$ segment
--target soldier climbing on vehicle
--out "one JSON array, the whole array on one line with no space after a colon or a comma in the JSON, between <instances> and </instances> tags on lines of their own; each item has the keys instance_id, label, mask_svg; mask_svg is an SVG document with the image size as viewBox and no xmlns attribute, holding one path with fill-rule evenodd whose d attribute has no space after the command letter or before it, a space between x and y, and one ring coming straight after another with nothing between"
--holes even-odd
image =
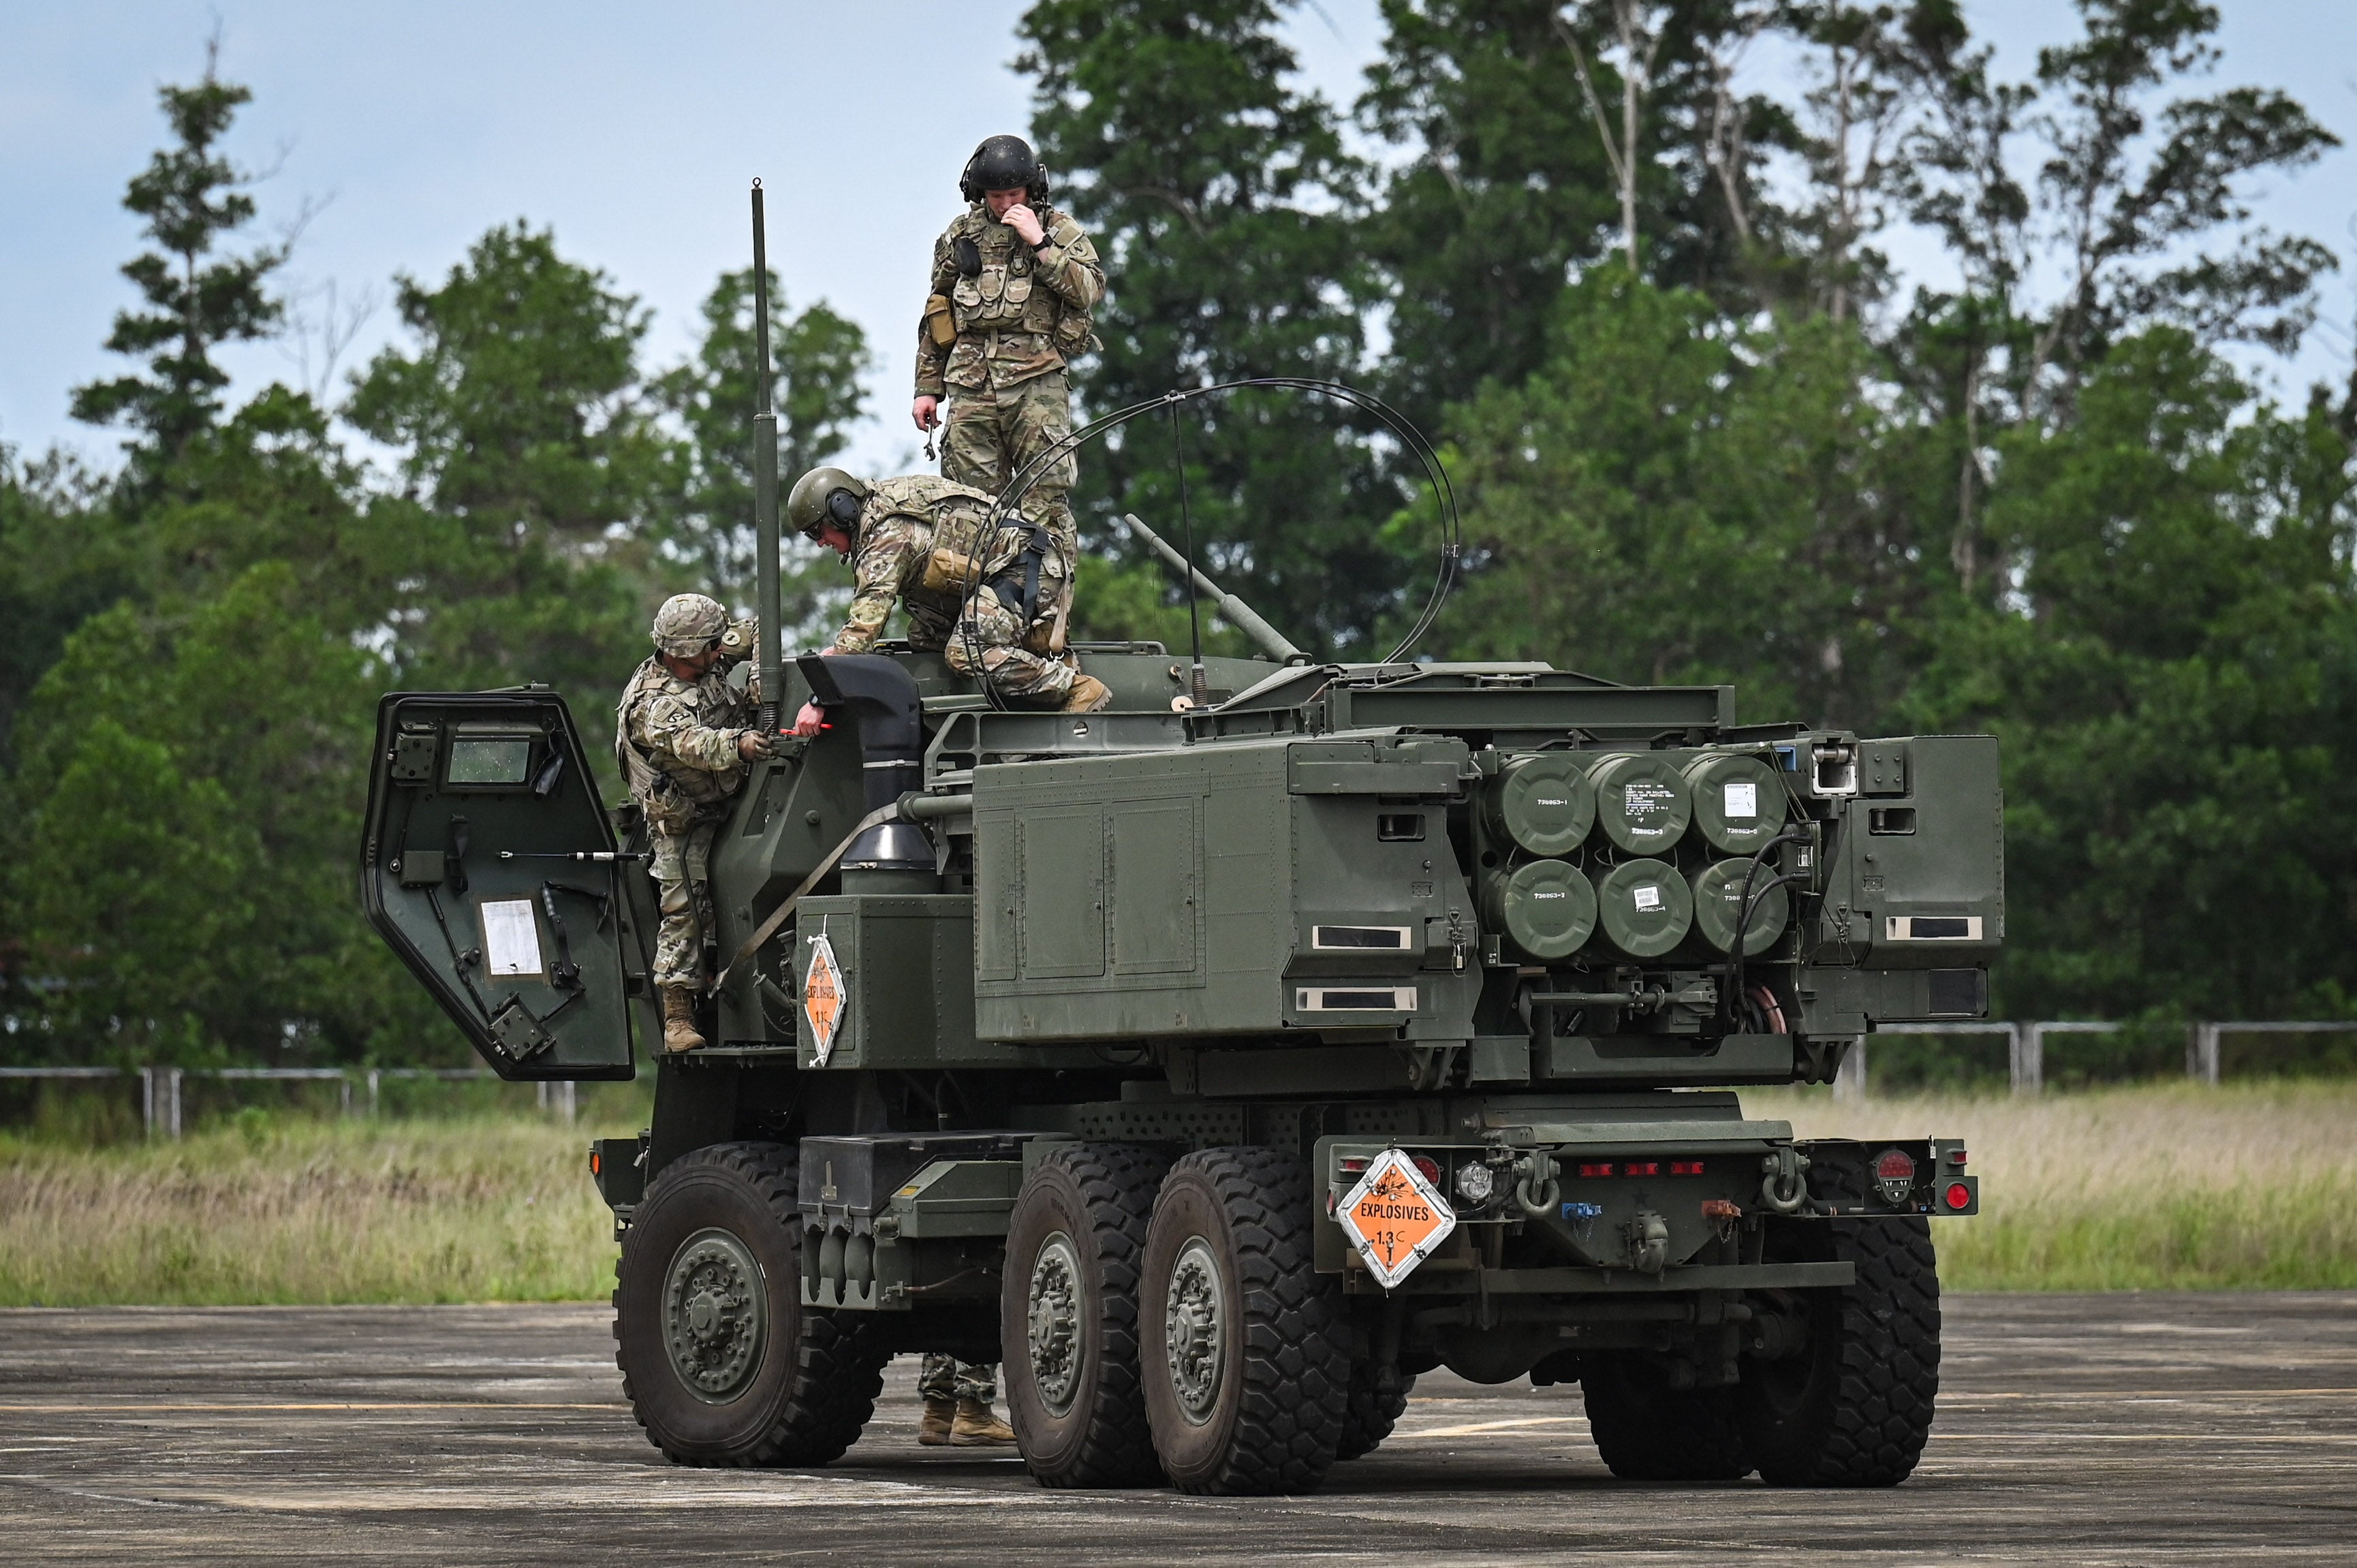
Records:
<instances>
[{"instance_id":1,"label":"soldier climbing on vehicle","mask_svg":"<svg viewBox=\"0 0 2357 1568\"><path fill-rule=\"evenodd\" d=\"M1103 708L1111 695L1101 681L1082 673L1063 643L1075 559L1044 525L1009 512L985 542L994 499L983 490L929 476L907 476L867 483L837 467L819 467L798 479L786 504L789 524L853 564L857 585L845 622L826 653L866 653L876 646L896 598L907 608L912 649L942 653L952 671L984 679L1010 705L1085 713ZM815 734L817 714L805 707L795 733Z\"/></svg>"},{"instance_id":2,"label":"soldier climbing on vehicle","mask_svg":"<svg viewBox=\"0 0 2357 1568\"><path fill-rule=\"evenodd\" d=\"M755 622L731 623L722 605L701 594L682 594L666 600L654 618L651 635L657 650L631 677L617 707L616 756L648 828L662 911L652 980L661 995L666 1051L688 1050L705 1044L696 1026L696 1003L706 975L705 945L715 938L706 875L713 838L745 776L744 764L770 753L770 742L754 725L759 700L757 673L741 692L726 679L731 667L746 659L755 644Z\"/></svg>"}]
</instances>

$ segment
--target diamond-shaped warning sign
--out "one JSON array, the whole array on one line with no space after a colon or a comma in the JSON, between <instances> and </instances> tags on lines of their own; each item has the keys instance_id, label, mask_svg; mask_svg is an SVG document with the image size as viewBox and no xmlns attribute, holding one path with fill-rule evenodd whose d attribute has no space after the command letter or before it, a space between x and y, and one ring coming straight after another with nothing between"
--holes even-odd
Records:
<instances>
[{"instance_id":1,"label":"diamond-shaped warning sign","mask_svg":"<svg viewBox=\"0 0 2357 1568\"><path fill-rule=\"evenodd\" d=\"M1395 1148L1382 1153L1338 1206L1337 1218L1375 1279L1388 1290L1402 1282L1452 1233L1458 1220L1437 1190L1405 1153Z\"/></svg>"},{"instance_id":2,"label":"diamond-shaped warning sign","mask_svg":"<svg viewBox=\"0 0 2357 1568\"><path fill-rule=\"evenodd\" d=\"M828 1065L845 1004L841 972L828 937L823 932L810 939L811 953L803 985L802 1005L816 1045L815 1065L822 1067Z\"/></svg>"}]
</instances>

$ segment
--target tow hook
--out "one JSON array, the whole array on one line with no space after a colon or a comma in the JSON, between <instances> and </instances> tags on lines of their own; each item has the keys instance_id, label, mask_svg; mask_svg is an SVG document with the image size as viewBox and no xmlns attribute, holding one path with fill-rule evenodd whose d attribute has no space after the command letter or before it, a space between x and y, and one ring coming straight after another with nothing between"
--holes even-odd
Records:
<instances>
[{"instance_id":1,"label":"tow hook","mask_svg":"<svg viewBox=\"0 0 2357 1568\"><path fill-rule=\"evenodd\" d=\"M1521 1164L1521 1175L1513 1192L1516 1206L1532 1219L1555 1219L1561 1195L1555 1162L1549 1155L1534 1151Z\"/></svg>"},{"instance_id":2,"label":"tow hook","mask_svg":"<svg viewBox=\"0 0 2357 1568\"><path fill-rule=\"evenodd\" d=\"M1642 1210L1627 1223L1628 1244L1631 1268L1641 1273L1657 1276L1666 1266L1669 1243L1669 1229L1665 1219L1658 1213Z\"/></svg>"},{"instance_id":3,"label":"tow hook","mask_svg":"<svg viewBox=\"0 0 2357 1568\"><path fill-rule=\"evenodd\" d=\"M1773 1212L1789 1215L1800 1209L1807 1200L1808 1194L1804 1173L1811 1166L1811 1161L1794 1147L1787 1144L1761 1160L1761 1168L1765 1174L1761 1192L1762 1204Z\"/></svg>"}]
</instances>

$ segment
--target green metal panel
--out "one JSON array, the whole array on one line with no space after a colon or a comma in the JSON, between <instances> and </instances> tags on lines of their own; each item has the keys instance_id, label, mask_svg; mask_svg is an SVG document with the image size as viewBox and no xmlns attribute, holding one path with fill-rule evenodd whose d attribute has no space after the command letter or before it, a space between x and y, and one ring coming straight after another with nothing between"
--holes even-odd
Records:
<instances>
[{"instance_id":1,"label":"green metal panel","mask_svg":"<svg viewBox=\"0 0 2357 1568\"><path fill-rule=\"evenodd\" d=\"M1909 793L1859 799L1847 804L1848 898L1857 946L1871 945L1873 963L1890 968L1953 968L1986 963L2003 941L2003 802L1996 741L1991 736L1917 736L1904 741L1904 769L1887 759L1897 754L1892 741L1863 742L1859 749L1867 757L1882 757L1886 790L1892 778L1903 778Z\"/></svg>"},{"instance_id":2,"label":"green metal panel","mask_svg":"<svg viewBox=\"0 0 2357 1568\"><path fill-rule=\"evenodd\" d=\"M1189 799L1171 801L1125 801L1108 808L1114 972L1116 976L1196 975L1200 968L1201 947L1197 890L1200 881L1200 801Z\"/></svg>"},{"instance_id":3,"label":"green metal panel","mask_svg":"<svg viewBox=\"0 0 2357 1568\"><path fill-rule=\"evenodd\" d=\"M1094 803L1045 807L1027 814L1017 822L1017 858L1021 883L1019 972L1025 978L1048 980L1099 977L1105 972L1104 811Z\"/></svg>"},{"instance_id":4,"label":"green metal panel","mask_svg":"<svg viewBox=\"0 0 2357 1568\"><path fill-rule=\"evenodd\" d=\"M808 974L814 939L824 934L842 972L845 1005L826 1070L932 1067L954 1062L1006 1064L1005 1052L975 1042L973 976L973 900L965 895L854 895L807 898L798 911L794 976L797 999ZM796 1005L798 1060L804 1069L816 1068L816 1044L806 1013Z\"/></svg>"}]
</instances>

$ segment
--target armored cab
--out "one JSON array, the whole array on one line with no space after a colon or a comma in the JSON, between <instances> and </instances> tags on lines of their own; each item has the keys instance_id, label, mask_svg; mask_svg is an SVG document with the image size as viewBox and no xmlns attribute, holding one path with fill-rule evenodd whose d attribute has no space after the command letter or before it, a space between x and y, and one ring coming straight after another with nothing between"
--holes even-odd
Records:
<instances>
[{"instance_id":1,"label":"armored cab","mask_svg":"<svg viewBox=\"0 0 2357 1568\"><path fill-rule=\"evenodd\" d=\"M650 1438L680 1462L821 1464L856 1440L891 1354L926 1348L999 1361L1026 1463L1048 1485L1170 1484L1208 1494L1299 1491L1383 1440L1421 1371L1581 1384L1596 1442L1622 1477L1873 1486L1903 1478L1927 1434L1938 1360L1938 1301L1928 1220L1975 1213L1978 1187L1954 1139L1797 1142L1788 1122L1747 1117L1734 1089L1831 1080L1854 1042L1878 1026L1982 1016L2004 919L1997 748L1988 736L1882 737L1739 720L1728 689L1631 687L1532 664L1319 664L1279 644L1270 658L1206 661L1204 679L1151 643L1082 647L1079 661L1116 693L1096 714L1005 711L921 652L779 662L782 706L817 699L836 722L754 768L714 853L715 980L701 1051L662 1057L647 978L654 910L634 811L598 800L576 718L554 692L389 695L382 703L361 874L370 917L494 1068L510 1079L626 1077L654 1052L652 1127L591 1153L620 1239L618 1353Z\"/></svg>"}]
</instances>

